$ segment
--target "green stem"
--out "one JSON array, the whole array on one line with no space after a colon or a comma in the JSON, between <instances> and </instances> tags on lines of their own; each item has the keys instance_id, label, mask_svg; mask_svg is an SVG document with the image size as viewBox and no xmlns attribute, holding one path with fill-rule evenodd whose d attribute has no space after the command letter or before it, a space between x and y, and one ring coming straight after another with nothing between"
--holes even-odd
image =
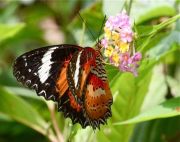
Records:
<instances>
[{"instance_id":1,"label":"green stem","mask_svg":"<svg viewBox=\"0 0 180 142\"><path fill-rule=\"evenodd\" d=\"M130 13L132 6L133 0L129 0L129 3L127 9L127 14L130 15Z\"/></svg>"},{"instance_id":2,"label":"green stem","mask_svg":"<svg viewBox=\"0 0 180 142\"><path fill-rule=\"evenodd\" d=\"M154 26L153 30L154 29L153 31L147 34L142 35L138 36L138 40L140 38L147 37L147 38L144 42L139 51L142 52L143 52L144 48L146 47L149 42L152 37L153 39L153 35L154 36L161 30L167 26L171 24L180 18L180 14L179 14L175 16L169 19L169 20L159 24L155 26Z\"/></svg>"},{"instance_id":3,"label":"green stem","mask_svg":"<svg viewBox=\"0 0 180 142\"><path fill-rule=\"evenodd\" d=\"M144 34L143 36L143 34L138 37L139 38L145 37L148 36L153 36L154 35L165 27L171 24L180 18L180 14L177 15L171 18L167 21L161 23L157 25L156 24L153 28L155 29L153 31L147 34Z\"/></svg>"},{"instance_id":4,"label":"green stem","mask_svg":"<svg viewBox=\"0 0 180 142\"><path fill-rule=\"evenodd\" d=\"M52 122L53 127L57 136L57 140L59 140L56 142L64 142L64 139L62 134L59 129L57 119L56 121L55 110L55 105L50 103L51 102L47 102L47 105L49 109Z\"/></svg>"},{"instance_id":5,"label":"green stem","mask_svg":"<svg viewBox=\"0 0 180 142\"><path fill-rule=\"evenodd\" d=\"M83 44L84 37L85 29L85 23L83 21L83 25L81 38L79 45L80 44L81 47Z\"/></svg>"}]
</instances>

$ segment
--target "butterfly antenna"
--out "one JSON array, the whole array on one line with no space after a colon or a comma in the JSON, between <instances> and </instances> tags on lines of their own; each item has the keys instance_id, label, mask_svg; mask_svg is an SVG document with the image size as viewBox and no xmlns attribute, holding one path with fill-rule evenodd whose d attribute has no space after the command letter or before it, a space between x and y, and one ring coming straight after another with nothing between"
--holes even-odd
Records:
<instances>
[{"instance_id":1,"label":"butterfly antenna","mask_svg":"<svg viewBox=\"0 0 180 142\"><path fill-rule=\"evenodd\" d=\"M78 13L78 14L81 19L85 24L88 30L92 37L95 42L96 40L96 39L92 32L89 28L86 21L83 19L79 12Z\"/></svg>"},{"instance_id":2,"label":"butterfly antenna","mask_svg":"<svg viewBox=\"0 0 180 142\"><path fill-rule=\"evenodd\" d=\"M103 27L104 24L106 19L106 15L105 15L100 29L98 36L98 43L100 43L100 42L99 38L102 31Z\"/></svg>"}]
</instances>

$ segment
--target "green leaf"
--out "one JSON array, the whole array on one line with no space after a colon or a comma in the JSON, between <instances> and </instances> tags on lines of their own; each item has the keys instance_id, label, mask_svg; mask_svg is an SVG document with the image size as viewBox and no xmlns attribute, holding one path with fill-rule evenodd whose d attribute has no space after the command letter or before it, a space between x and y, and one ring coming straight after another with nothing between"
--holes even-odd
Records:
<instances>
[{"instance_id":1,"label":"green leaf","mask_svg":"<svg viewBox=\"0 0 180 142\"><path fill-rule=\"evenodd\" d=\"M14 25L0 24L0 36L1 34L0 38L0 42L2 42L2 41L12 37L25 27L25 24L23 23L18 24Z\"/></svg>"},{"instance_id":2,"label":"green leaf","mask_svg":"<svg viewBox=\"0 0 180 142\"><path fill-rule=\"evenodd\" d=\"M163 39L155 46L151 49L150 50L148 53L149 56L153 58L153 57L156 58L154 57L158 58L168 51L169 51L173 44L175 44L180 45L180 32L176 31L173 31Z\"/></svg>"},{"instance_id":3,"label":"green leaf","mask_svg":"<svg viewBox=\"0 0 180 142\"><path fill-rule=\"evenodd\" d=\"M104 0L103 3L103 10L104 14L108 16L108 17L114 15L115 15L120 12L121 12L124 7L123 7L125 3L125 0L113 1L113 2L109 0Z\"/></svg>"},{"instance_id":4,"label":"green leaf","mask_svg":"<svg viewBox=\"0 0 180 142\"><path fill-rule=\"evenodd\" d=\"M180 88L179 90L180 86L180 82L177 80L175 79L177 78L172 78L171 76L167 76L167 80L168 84L171 88L171 94L175 97L180 97Z\"/></svg>"},{"instance_id":5,"label":"green leaf","mask_svg":"<svg viewBox=\"0 0 180 142\"><path fill-rule=\"evenodd\" d=\"M80 13L82 18L80 18L80 16L75 17L71 23L68 26L69 32L70 30L74 37L78 44L79 42L80 44L80 40L81 42L83 37L84 38L83 43L81 46L85 46L85 47L89 46L91 47L94 45L91 43L95 42L99 35L100 30L103 23L102 23L104 19L104 15L102 11L102 4L101 2L98 2L94 3L82 11ZM85 30L83 28L83 22L85 25ZM83 32L85 31L85 33Z\"/></svg>"},{"instance_id":6,"label":"green leaf","mask_svg":"<svg viewBox=\"0 0 180 142\"><path fill-rule=\"evenodd\" d=\"M39 115L35 109L22 99L14 94L9 92L4 88L0 86L0 97L1 95L0 104L0 113L6 115L14 120L19 122L33 129L46 136L49 132L49 135L52 135L51 129L49 127L48 123Z\"/></svg>"},{"instance_id":7,"label":"green leaf","mask_svg":"<svg viewBox=\"0 0 180 142\"><path fill-rule=\"evenodd\" d=\"M154 69L153 67L153 72L151 80L149 87L148 92L145 97L145 98L141 107L141 111L145 111L150 109L148 108L151 108L163 102L164 100L165 102L165 96L168 90L167 91L167 86L165 74L163 72L163 65L161 64L157 64L159 65L155 65ZM157 79L158 77L158 81Z\"/></svg>"},{"instance_id":8,"label":"green leaf","mask_svg":"<svg viewBox=\"0 0 180 142\"><path fill-rule=\"evenodd\" d=\"M136 45L139 50L140 48L140 51L144 51L143 52L147 50L148 44L151 44L152 40L153 37L157 34L163 29L169 25L177 21L178 22L177 20L180 19L180 14L178 15L177 15L173 17L168 19L168 20L157 25L151 26L137 26L135 27L137 34L138 32L137 44L138 45ZM167 36L168 40L172 38L172 40L175 36L174 42L175 41L179 42L179 33L176 29L169 35L170 37L168 38Z\"/></svg>"},{"instance_id":9,"label":"green leaf","mask_svg":"<svg viewBox=\"0 0 180 142\"><path fill-rule=\"evenodd\" d=\"M175 116L177 117L172 117L168 118L153 120L144 122L137 124L137 125L134 130L133 136L131 137L131 141L129 142L164 142L167 140L170 142L178 142L180 138L179 134L180 130L180 116Z\"/></svg>"},{"instance_id":10,"label":"green leaf","mask_svg":"<svg viewBox=\"0 0 180 142\"><path fill-rule=\"evenodd\" d=\"M116 125L120 125L136 123L150 120L160 118L164 118L171 117L175 116L180 115L180 97L176 98L174 98L166 101L152 108L145 112L140 113L139 115L131 119L121 122L116 123Z\"/></svg>"},{"instance_id":11,"label":"green leaf","mask_svg":"<svg viewBox=\"0 0 180 142\"><path fill-rule=\"evenodd\" d=\"M161 6L156 8L155 8L151 10L146 13L141 15L140 17L139 15L139 19L135 22L138 24L142 23L143 22L156 17L165 16L173 16L175 13L175 9L171 7L167 6Z\"/></svg>"},{"instance_id":12,"label":"green leaf","mask_svg":"<svg viewBox=\"0 0 180 142\"><path fill-rule=\"evenodd\" d=\"M42 100L40 97L35 94L35 92L26 88L18 87L5 87L6 90L11 93L16 94L21 96L26 97L32 98L38 100Z\"/></svg>"},{"instance_id":13,"label":"green leaf","mask_svg":"<svg viewBox=\"0 0 180 142\"><path fill-rule=\"evenodd\" d=\"M144 1L143 2L139 0L136 1L133 1L131 12L131 17L136 20L135 21L136 24L140 24L147 21L152 19L155 18L163 16L172 16L176 14L175 8L173 7L173 3L175 2L171 1L173 2L165 2L167 1L159 2L161 1L157 2L154 2L154 0Z\"/></svg>"},{"instance_id":14,"label":"green leaf","mask_svg":"<svg viewBox=\"0 0 180 142\"><path fill-rule=\"evenodd\" d=\"M81 141L86 142L90 142L93 141L91 142L95 141L95 134L91 128L89 127L85 129L79 129L73 139L73 142L80 142Z\"/></svg>"}]
</instances>

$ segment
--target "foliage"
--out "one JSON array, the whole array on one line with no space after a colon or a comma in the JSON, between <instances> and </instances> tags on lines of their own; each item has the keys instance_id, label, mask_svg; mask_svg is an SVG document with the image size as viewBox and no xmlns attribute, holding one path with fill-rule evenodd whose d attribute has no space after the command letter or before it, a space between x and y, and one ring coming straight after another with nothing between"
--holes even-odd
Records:
<instances>
[{"instance_id":1,"label":"foliage","mask_svg":"<svg viewBox=\"0 0 180 142\"><path fill-rule=\"evenodd\" d=\"M65 1L67 0L40 2L35 0L23 1L9 1L7 0L0 3L0 97L0 141L4 142L9 141L48 141L58 142L63 141L71 141L76 142L83 141L92 142L90 141L120 142L179 142L180 138L180 90L180 62L179 58L180 52L180 16L178 6L179 2L178 0L155 2L152 0L147 1L133 0L124 1L126 0L108 2L110 0L98 1L93 2L89 0L83 1ZM142 52L143 58L138 71L138 77L134 77L131 73L122 73L117 68L107 64L106 67L114 102L112 106L112 117L108 120L108 124L100 127L102 129L94 131L90 128L82 129L79 124L73 126L68 118L65 120L61 113L58 113L52 102L46 102L41 98L36 96L34 92L24 88L18 84L12 74L12 64L15 58L21 54L32 49L54 43L71 43L86 46L94 46L95 40L98 36L104 16L116 15L122 8L126 8L130 14L131 19L134 23L134 31L138 34L134 44L138 51ZM81 19L77 15L79 10L86 23L84 26ZM87 30L87 26L94 36Z\"/></svg>"}]
</instances>

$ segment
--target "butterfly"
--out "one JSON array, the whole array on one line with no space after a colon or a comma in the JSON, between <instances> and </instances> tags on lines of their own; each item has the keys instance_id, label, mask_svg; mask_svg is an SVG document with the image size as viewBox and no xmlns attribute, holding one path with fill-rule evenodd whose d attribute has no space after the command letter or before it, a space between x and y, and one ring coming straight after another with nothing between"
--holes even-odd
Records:
<instances>
[{"instance_id":1,"label":"butterfly","mask_svg":"<svg viewBox=\"0 0 180 142\"><path fill-rule=\"evenodd\" d=\"M79 46L67 44L60 45L55 45L44 47L38 48L23 54L16 59L13 66L13 73L17 80L26 86L30 88L35 90L38 96L43 96L47 100L52 100L58 103L58 111L62 111L65 118L68 117L71 119L73 124L78 123L84 128L87 126L91 126L93 129L100 128L100 124L104 124L107 123L107 118L111 116L111 106L113 101L104 65L103 61L103 57L99 50L89 47L84 48Z\"/></svg>"}]
</instances>

